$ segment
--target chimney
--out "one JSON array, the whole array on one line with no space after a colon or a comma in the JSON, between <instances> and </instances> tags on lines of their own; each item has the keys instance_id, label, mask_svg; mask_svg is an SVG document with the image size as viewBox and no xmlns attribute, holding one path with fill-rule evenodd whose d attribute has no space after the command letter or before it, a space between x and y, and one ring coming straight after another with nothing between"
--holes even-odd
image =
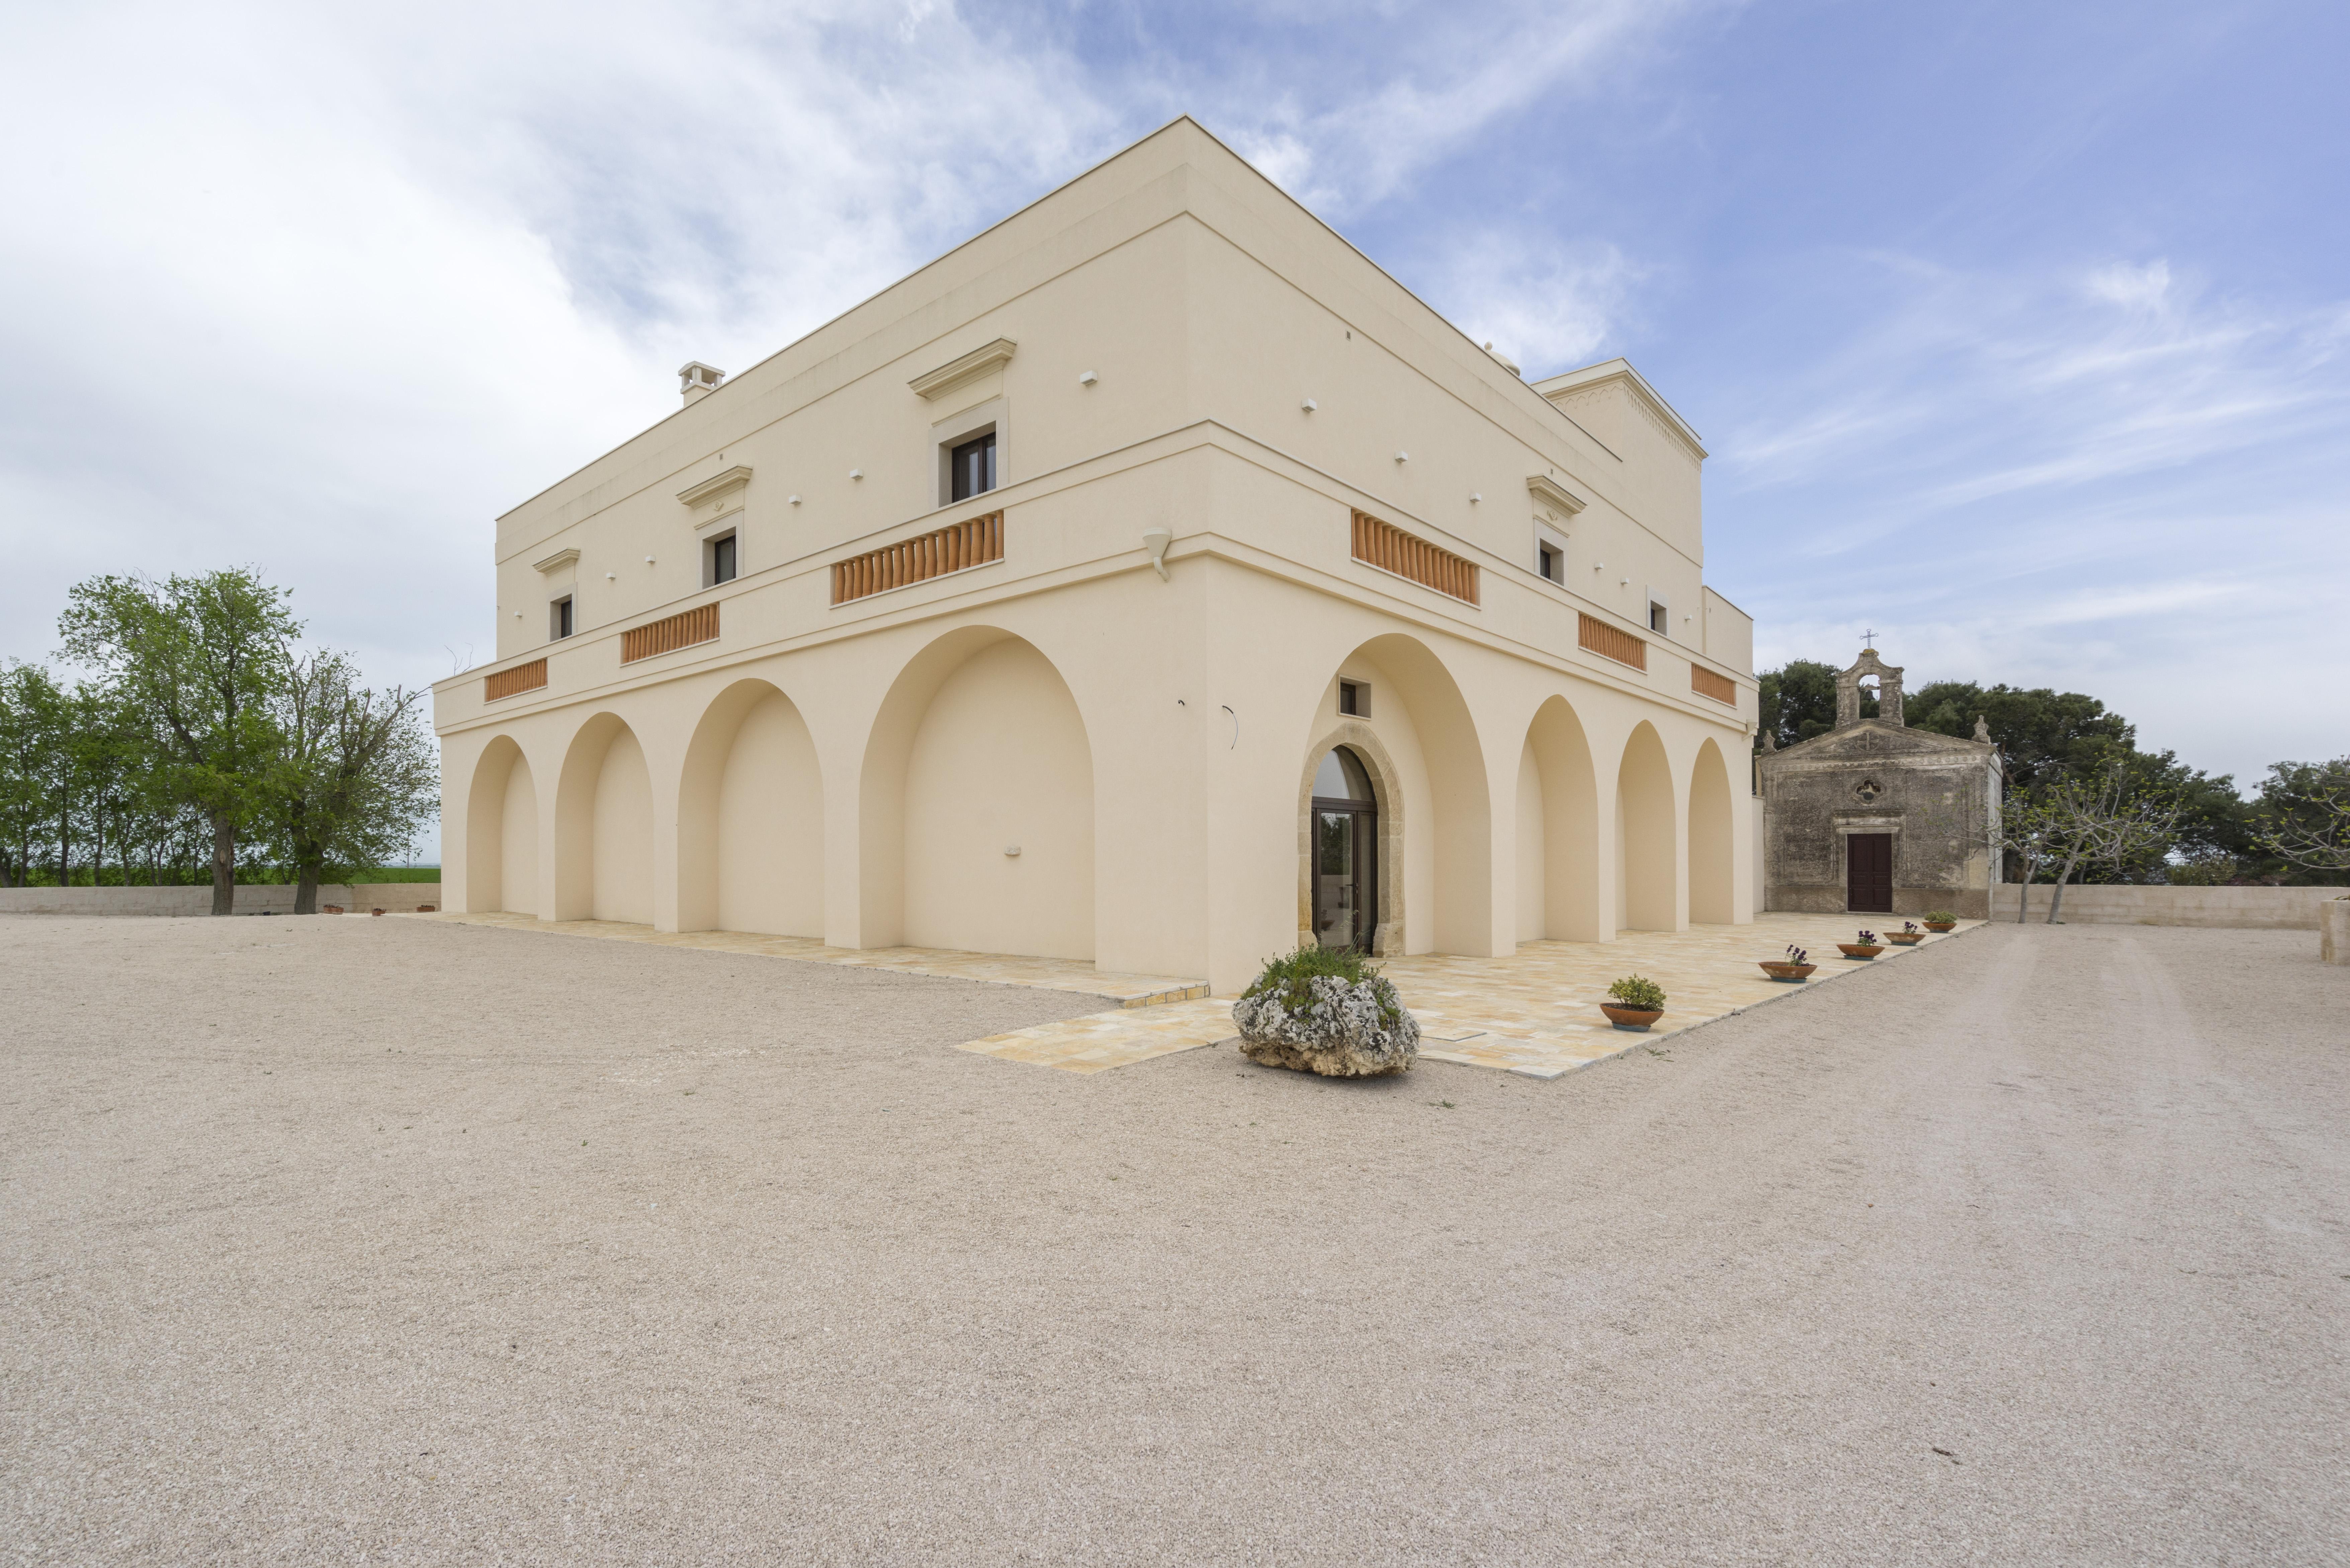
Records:
<instances>
[{"instance_id":1,"label":"chimney","mask_svg":"<svg viewBox=\"0 0 2350 1568\"><path fill-rule=\"evenodd\" d=\"M689 406L714 389L724 379L726 372L698 361L691 361L681 367L679 373L683 403Z\"/></svg>"}]
</instances>

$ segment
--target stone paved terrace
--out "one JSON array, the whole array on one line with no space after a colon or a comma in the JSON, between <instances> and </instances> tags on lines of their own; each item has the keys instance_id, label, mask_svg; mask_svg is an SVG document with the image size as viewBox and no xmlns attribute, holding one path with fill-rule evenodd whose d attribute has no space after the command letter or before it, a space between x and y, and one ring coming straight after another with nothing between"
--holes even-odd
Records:
<instances>
[{"instance_id":1,"label":"stone paved terrace","mask_svg":"<svg viewBox=\"0 0 2350 1568\"><path fill-rule=\"evenodd\" d=\"M1856 935L1860 917L1770 913L1745 926L1700 926L1684 932L1627 932L1611 944L1532 941L1505 960L1424 955L1385 961L1382 966L1421 1025L1423 1057L1547 1079L1804 988L1769 980L1756 965L1794 944L1808 948L1819 971L1805 985L1815 986L1867 965L1841 958L1834 944ZM795 960L1099 995L1118 1004L1112 1010L972 1040L961 1050L1086 1075L1234 1039L1229 998L1211 998L1200 981L1098 972L1087 962L914 948L843 950L800 939L724 932L660 933L645 925L604 921L543 922L522 915L484 914L416 918ZM1638 972L1659 982L1669 996L1666 1016L1646 1033L1616 1030L1597 1010L1607 987L1617 977ZM1911 950L1893 946L1872 963L1894 962ZM1929 935L1922 946L1950 939Z\"/></svg>"},{"instance_id":2,"label":"stone paved terrace","mask_svg":"<svg viewBox=\"0 0 2350 1568\"><path fill-rule=\"evenodd\" d=\"M639 942L706 950L758 954L796 961L973 981L1102 996L1122 1008L1138 1008L1206 997L1209 989L1203 981L1097 971L1090 961L908 947L866 950L841 950L810 939L723 931L661 933L644 924L600 920L542 921L529 915L500 913L447 913L421 918L554 934Z\"/></svg>"}]
</instances>

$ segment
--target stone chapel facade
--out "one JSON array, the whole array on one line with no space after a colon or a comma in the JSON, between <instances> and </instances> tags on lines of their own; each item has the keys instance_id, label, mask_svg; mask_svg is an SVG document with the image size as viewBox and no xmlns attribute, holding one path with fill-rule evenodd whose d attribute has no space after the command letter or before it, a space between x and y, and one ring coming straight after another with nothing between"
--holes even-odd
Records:
<instances>
[{"instance_id":1,"label":"stone chapel facade","mask_svg":"<svg viewBox=\"0 0 2350 1568\"><path fill-rule=\"evenodd\" d=\"M1875 649L1864 649L1856 663L1837 677L1837 722L1831 732L1779 751L1767 747L1756 759L1763 805L1766 907L1772 910L1885 914L1910 917L1945 909L1965 919L1988 919L2002 789L1997 750L1979 720L1974 740L1962 740L1906 727L1901 668L1884 664ZM1879 717L1862 719L1863 681L1874 680L1878 690Z\"/></svg>"}]
</instances>

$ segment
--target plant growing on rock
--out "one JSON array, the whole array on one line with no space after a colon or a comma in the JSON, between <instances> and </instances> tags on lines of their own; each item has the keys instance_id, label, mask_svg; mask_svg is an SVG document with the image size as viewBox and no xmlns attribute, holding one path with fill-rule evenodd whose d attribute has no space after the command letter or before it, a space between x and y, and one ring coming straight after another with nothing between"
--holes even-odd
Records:
<instances>
[{"instance_id":1,"label":"plant growing on rock","mask_svg":"<svg viewBox=\"0 0 2350 1568\"><path fill-rule=\"evenodd\" d=\"M1243 1053L1258 1063L1332 1076L1383 1075L1409 1071L1416 1054L1420 1031L1392 985L1358 950L1309 947L1270 961L1232 1007Z\"/></svg>"}]
</instances>

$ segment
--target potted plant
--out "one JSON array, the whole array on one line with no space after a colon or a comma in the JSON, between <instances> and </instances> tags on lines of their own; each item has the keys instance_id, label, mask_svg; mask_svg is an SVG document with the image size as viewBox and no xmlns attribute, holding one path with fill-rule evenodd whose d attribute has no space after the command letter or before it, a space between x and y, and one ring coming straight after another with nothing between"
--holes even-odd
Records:
<instances>
[{"instance_id":1,"label":"potted plant","mask_svg":"<svg viewBox=\"0 0 2350 1568\"><path fill-rule=\"evenodd\" d=\"M1957 921L1956 914L1947 911L1928 912L1924 919L1927 930L1937 933L1945 933L1953 929Z\"/></svg>"},{"instance_id":2,"label":"potted plant","mask_svg":"<svg viewBox=\"0 0 2350 1568\"><path fill-rule=\"evenodd\" d=\"M1896 945L1912 946L1923 940L1926 934L1915 922L1905 921L1902 931L1889 933L1888 940Z\"/></svg>"},{"instance_id":3,"label":"potted plant","mask_svg":"<svg viewBox=\"0 0 2350 1568\"><path fill-rule=\"evenodd\" d=\"M1608 989L1609 1001L1601 1003L1601 1009L1616 1028L1645 1032L1661 1017L1667 999L1660 986L1647 978L1636 974L1617 979Z\"/></svg>"},{"instance_id":4,"label":"potted plant","mask_svg":"<svg viewBox=\"0 0 2350 1568\"><path fill-rule=\"evenodd\" d=\"M1790 943L1786 950L1786 957L1780 961L1758 961L1760 965L1771 978L1775 981L1802 983L1815 971L1816 966L1809 961L1807 950Z\"/></svg>"},{"instance_id":5,"label":"potted plant","mask_svg":"<svg viewBox=\"0 0 2350 1568\"><path fill-rule=\"evenodd\" d=\"M1872 960L1885 950L1873 931L1864 929L1857 932L1857 941L1851 943L1838 943L1839 950L1848 959L1866 961Z\"/></svg>"},{"instance_id":6,"label":"potted plant","mask_svg":"<svg viewBox=\"0 0 2350 1568\"><path fill-rule=\"evenodd\" d=\"M1419 1024L1402 1004L1393 985L1357 950L1309 947L1270 961L1232 1008L1244 1054L1257 1063L1329 1076L1372 1076L1404 1073L1413 1064L1419 1035Z\"/></svg>"}]
</instances>

